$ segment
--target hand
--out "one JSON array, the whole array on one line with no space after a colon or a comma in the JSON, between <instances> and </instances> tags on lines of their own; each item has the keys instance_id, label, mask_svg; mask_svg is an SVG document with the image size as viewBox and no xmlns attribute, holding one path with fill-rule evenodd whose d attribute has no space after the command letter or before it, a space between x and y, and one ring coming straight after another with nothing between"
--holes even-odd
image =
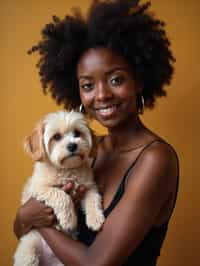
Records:
<instances>
[{"instance_id":1,"label":"hand","mask_svg":"<svg viewBox=\"0 0 200 266\"><path fill-rule=\"evenodd\" d=\"M40 227L49 226L53 224L55 222L56 218L52 209L49 207L33 198L29 199L24 205L20 207L19 212L19 216L22 224L33 227L37 228Z\"/></svg>"},{"instance_id":2,"label":"hand","mask_svg":"<svg viewBox=\"0 0 200 266\"><path fill-rule=\"evenodd\" d=\"M87 190L86 186L82 185L78 186L78 187L74 192L74 183L71 181L68 182L60 188L63 190L72 197L74 203L77 208L79 208L81 200L82 200Z\"/></svg>"},{"instance_id":3,"label":"hand","mask_svg":"<svg viewBox=\"0 0 200 266\"><path fill-rule=\"evenodd\" d=\"M24 205L19 208L17 213L16 216L14 224L14 231L15 235L19 238L32 229L33 227L38 228L46 226L51 226L56 220L55 214L51 208L33 198L29 199Z\"/></svg>"}]
</instances>

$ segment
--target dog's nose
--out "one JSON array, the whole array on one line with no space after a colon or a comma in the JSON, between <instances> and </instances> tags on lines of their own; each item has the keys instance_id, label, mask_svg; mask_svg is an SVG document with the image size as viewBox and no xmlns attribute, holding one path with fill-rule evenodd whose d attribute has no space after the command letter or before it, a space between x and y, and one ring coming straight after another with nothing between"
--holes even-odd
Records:
<instances>
[{"instance_id":1,"label":"dog's nose","mask_svg":"<svg viewBox=\"0 0 200 266\"><path fill-rule=\"evenodd\" d=\"M70 143L67 145L67 149L71 152L77 151L76 150L77 148L77 144L75 143Z\"/></svg>"}]
</instances>

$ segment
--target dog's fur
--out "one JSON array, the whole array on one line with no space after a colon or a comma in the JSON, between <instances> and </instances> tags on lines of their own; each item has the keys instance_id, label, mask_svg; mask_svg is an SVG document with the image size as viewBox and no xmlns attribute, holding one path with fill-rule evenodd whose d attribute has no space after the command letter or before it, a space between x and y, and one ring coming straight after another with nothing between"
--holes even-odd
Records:
<instances>
[{"instance_id":1,"label":"dog's fur","mask_svg":"<svg viewBox=\"0 0 200 266\"><path fill-rule=\"evenodd\" d=\"M68 180L73 180L75 184L75 190L80 184L84 184L87 188L84 198L81 202L81 206L84 210L86 215L86 225L93 230L99 230L104 222L104 218L101 203L101 198L94 183L92 171L90 167L90 159L93 145L92 135L90 130L84 117L81 113L73 111L61 111L49 114L43 119L37 125L30 136L26 137L25 142L25 149L31 156L35 162L33 174L29 179L24 189L22 196L22 205L33 197L49 206L53 209L58 222L54 227L72 236L77 226L77 217L73 202L70 196L58 187L65 184ZM47 245L36 230L32 230L21 238L14 257L14 266L32 266L45 265L45 256L48 256L46 250ZM64 265L50 252L51 260L46 260L48 265Z\"/></svg>"}]
</instances>

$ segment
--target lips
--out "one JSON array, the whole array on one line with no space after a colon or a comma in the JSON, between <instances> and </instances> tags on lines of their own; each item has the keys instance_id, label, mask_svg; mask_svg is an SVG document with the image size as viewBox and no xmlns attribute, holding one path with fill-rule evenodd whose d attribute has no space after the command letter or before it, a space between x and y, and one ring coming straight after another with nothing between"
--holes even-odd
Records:
<instances>
[{"instance_id":1,"label":"lips","mask_svg":"<svg viewBox=\"0 0 200 266\"><path fill-rule=\"evenodd\" d=\"M120 105L121 104L111 104L113 105L102 106L95 109L97 114L103 117L109 117L114 115L117 111Z\"/></svg>"}]
</instances>

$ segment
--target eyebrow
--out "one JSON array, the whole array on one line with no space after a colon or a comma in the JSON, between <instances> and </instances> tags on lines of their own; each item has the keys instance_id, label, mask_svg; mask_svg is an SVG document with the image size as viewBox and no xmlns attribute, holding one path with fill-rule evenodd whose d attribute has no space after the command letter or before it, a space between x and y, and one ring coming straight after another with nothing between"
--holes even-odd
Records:
<instances>
[{"instance_id":1,"label":"eyebrow","mask_svg":"<svg viewBox=\"0 0 200 266\"><path fill-rule=\"evenodd\" d=\"M108 76L115 72L116 71L126 71L127 73L128 69L125 67L115 67L110 70L106 72L105 73L106 76ZM86 75L81 75L77 78L80 79L92 79L92 76Z\"/></svg>"}]
</instances>

